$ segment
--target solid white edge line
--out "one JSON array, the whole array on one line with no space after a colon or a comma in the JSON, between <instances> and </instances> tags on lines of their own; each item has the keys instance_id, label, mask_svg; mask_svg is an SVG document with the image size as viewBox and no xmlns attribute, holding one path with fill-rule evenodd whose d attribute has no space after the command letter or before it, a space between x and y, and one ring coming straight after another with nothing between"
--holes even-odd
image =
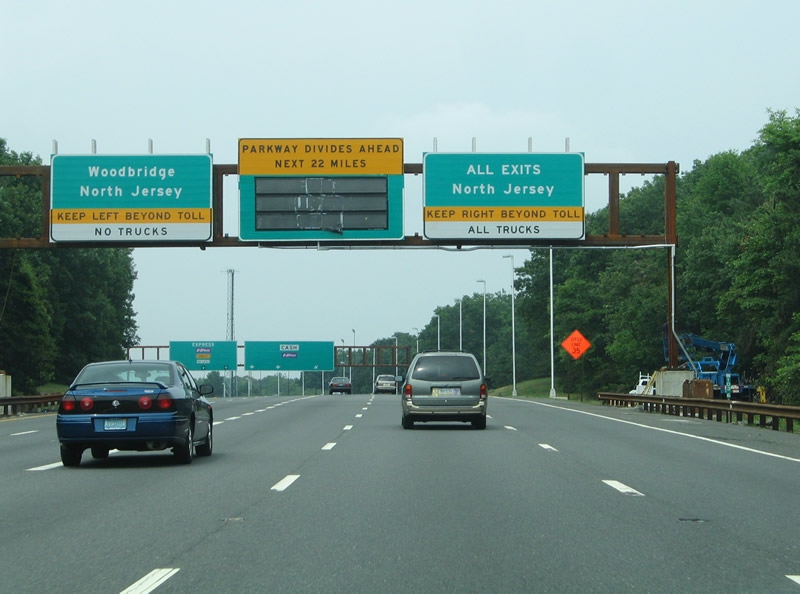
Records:
<instances>
[{"instance_id":1,"label":"solid white edge line","mask_svg":"<svg viewBox=\"0 0 800 594\"><path fill-rule=\"evenodd\" d=\"M271 487L271 490L281 492L288 488L290 485L298 479L300 475L296 475L290 474L285 477L280 481Z\"/></svg>"},{"instance_id":2,"label":"solid white edge line","mask_svg":"<svg viewBox=\"0 0 800 594\"><path fill-rule=\"evenodd\" d=\"M121 592L120 594L147 594L156 588L179 571L179 568L163 568L154 570Z\"/></svg>"},{"instance_id":3,"label":"solid white edge line","mask_svg":"<svg viewBox=\"0 0 800 594\"><path fill-rule=\"evenodd\" d=\"M330 442L326 444L320 449L328 451L334 449L332 448L336 446L336 443L334 442Z\"/></svg>"},{"instance_id":4,"label":"solid white edge line","mask_svg":"<svg viewBox=\"0 0 800 594\"><path fill-rule=\"evenodd\" d=\"M673 430L656 427L623 419L619 419L595 413L532 401L526 400L521 400L497 396L493 398L500 398L528 404L537 405L590 416L661 432L690 438L744 451L794 462L800 463L800 458L794 458L748 447L719 441L714 439Z\"/></svg>"},{"instance_id":5,"label":"solid white edge line","mask_svg":"<svg viewBox=\"0 0 800 594\"><path fill-rule=\"evenodd\" d=\"M800 575L786 575L786 577L792 581L793 581L799 585L800 585Z\"/></svg>"},{"instance_id":6,"label":"solid white edge line","mask_svg":"<svg viewBox=\"0 0 800 594\"><path fill-rule=\"evenodd\" d=\"M644 494L618 481L614 480L603 480L602 482L611 487L615 489L621 493L628 495L637 496L644 496Z\"/></svg>"},{"instance_id":7,"label":"solid white edge line","mask_svg":"<svg viewBox=\"0 0 800 594\"><path fill-rule=\"evenodd\" d=\"M28 430L30 431L26 431L15 433L10 434L10 436L19 436L26 435L39 432L37 431L39 430Z\"/></svg>"}]
</instances>

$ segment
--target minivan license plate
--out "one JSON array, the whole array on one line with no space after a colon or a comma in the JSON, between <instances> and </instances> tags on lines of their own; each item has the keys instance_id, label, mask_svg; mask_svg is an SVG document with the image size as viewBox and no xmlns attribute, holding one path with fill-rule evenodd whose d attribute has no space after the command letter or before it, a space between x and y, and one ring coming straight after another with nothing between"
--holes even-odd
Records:
<instances>
[{"instance_id":1,"label":"minivan license plate","mask_svg":"<svg viewBox=\"0 0 800 594\"><path fill-rule=\"evenodd\" d=\"M116 418L112 419L104 419L104 430L109 431L113 431L126 430L127 426L127 419L121 418Z\"/></svg>"},{"instance_id":2,"label":"minivan license plate","mask_svg":"<svg viewBox=\"0 0 800 594\"><path fill-rule=\"evenodd\" d=\"M432 388L432 395L436 397L447 397L460 396L460 388L456 387L451 387L447 388Z\"/></svg>"}]
</instances>

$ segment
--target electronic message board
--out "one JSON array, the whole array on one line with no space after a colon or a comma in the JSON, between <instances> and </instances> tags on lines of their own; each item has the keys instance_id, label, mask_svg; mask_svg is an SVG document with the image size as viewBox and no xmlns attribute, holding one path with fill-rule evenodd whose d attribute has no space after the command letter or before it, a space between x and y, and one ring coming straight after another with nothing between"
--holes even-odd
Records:
<instances>
[{"instance_id":1,"label":"electronic message board","mask_svg":"<svg viewBox=\"0 0 800 594\"><path fill-rule=\"evenodd\" d=\"M339 240L398 239L403 237L403 143L401 139L239 139L240 238L246 240Z\"/></svg>"}]
</instances>

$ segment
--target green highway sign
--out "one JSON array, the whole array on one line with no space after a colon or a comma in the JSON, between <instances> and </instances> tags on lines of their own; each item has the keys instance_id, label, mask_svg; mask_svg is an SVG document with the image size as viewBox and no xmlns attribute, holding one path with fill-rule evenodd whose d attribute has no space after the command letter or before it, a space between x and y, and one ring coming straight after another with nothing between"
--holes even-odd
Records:
<instances>
[{"instance_id":1,"label":"green highway sign","mask_svg":"<svg viewBox=\"0 0 800 594\"><path fill-rule=\"evenodd\" d=\"M237 341L170 341L169 346L170 359L180 361L190 370L203 370L207 371L214 370L237 370L238 350Z\"/></svg>"},{"instance_id":2,"label":"green highway sign","mask_svg":"<svg viewBox=\"0 0 800 594\"><path fill-rule=\"evenodd\" d=\"M584 235L584 158L582 153L426 153L423 158L424 218L424 233L428 239L582 239Z\"/></svg>"},{"instance_id":3,"label":"green highway sign","mask_svg":"<svg viewBox=\"0 0 800 594\"><path fill-rule=\"evenodd\" d=\"M53 155L51 163L51 223L50 234L52 241L95 241L99 242L132 241L158 242L191 240L206 241L212 237L212 158L210 154L192 155L94 155Z\"/></svg>"},{"instance_id":4,"label":"green highway sign","mask_svg":"<svg viewBox=\"0 0 800 594\"><path fill-rule=\"evenodd\" d=\"M246 370L318 371L330 371L334 369L334 343L330 341L305 342L297 341L247 341L245 347L244 366Z\"/></svg>"}]
</instances>

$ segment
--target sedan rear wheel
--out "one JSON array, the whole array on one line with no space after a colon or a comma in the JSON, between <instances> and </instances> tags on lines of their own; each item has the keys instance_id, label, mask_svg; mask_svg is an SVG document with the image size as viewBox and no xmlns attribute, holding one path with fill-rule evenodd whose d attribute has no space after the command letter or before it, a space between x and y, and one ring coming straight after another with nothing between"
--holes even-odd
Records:
<instances>
[{"instance_id":1,"label":"sedan rear wheel","mask_svg":"<svg viewBox=\"0 0 800 594\"><path fill-rule=\"evenodd\" d=\"M212 454L213 446L213 421L209 421L208 428L208 434L206 440L201 444L197 446L195 451L198 456L209 456Z\"/></svg>"},{"instance_id":2,"label":"sedan rear wheel","mask_svg":"<svg viewBox=\"0 0 800 594\"><path fill-rule=\"evenodd\" d=\"M180 445L175 447L173 451L176 461L181 464L189 464L192 462L193 446L193 431L190 424L185 440Z\"/></svg>"},{"instance_id":3,"label":"sedan rear wheel","mask_svg":"<svg viewBox=\"0 0 800 594\"><path fill-rule=\"evenodd\" d=\"M61 445L60 448L61 458L63 466L68 467L76 467L80 465L83 449L78 447L65 445Z\"/></svg>"}]
</instances>

